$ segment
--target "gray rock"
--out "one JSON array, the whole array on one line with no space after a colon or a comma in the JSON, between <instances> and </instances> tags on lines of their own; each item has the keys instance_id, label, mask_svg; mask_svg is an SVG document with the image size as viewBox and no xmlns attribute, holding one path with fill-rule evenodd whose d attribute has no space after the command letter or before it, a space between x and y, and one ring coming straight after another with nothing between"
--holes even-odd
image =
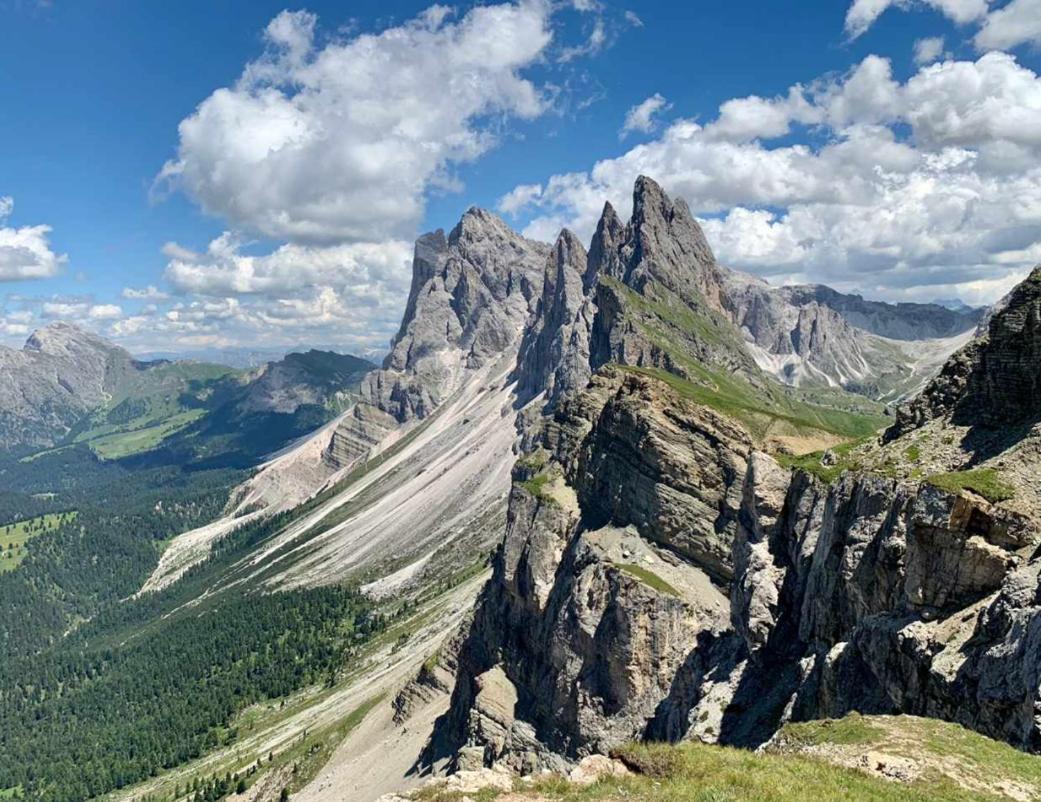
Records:
<instances>
[{"instance_id":1,"label":"gray rock","mask_svg":"<svg viewBox=\"0 0 1041 802\"><path fill-rule=\"evenodd\" d=\"M102 406L117 386L144 368L126 351L95 335L68 324L58 322L34 332L20 351L0 346L0 449L20 451L50 447L61 441L85 414Z\"/></svg>"},{"instance_id":2,"label":"gray rock","mask_svg":"<svg viewBox=\"0 0 1041 802\"><path fill-rule=\"evenodd\" d=\"M1041 323L1041 265L1026 278L989 315L984 333L949 359L937 377L929 383L920 396L899 408L894 425L885 433L886 440L893 440L936 418L950 418L956 425L1002 427L1036 421L1041 416Z\"/></svg>"}]
</instances>

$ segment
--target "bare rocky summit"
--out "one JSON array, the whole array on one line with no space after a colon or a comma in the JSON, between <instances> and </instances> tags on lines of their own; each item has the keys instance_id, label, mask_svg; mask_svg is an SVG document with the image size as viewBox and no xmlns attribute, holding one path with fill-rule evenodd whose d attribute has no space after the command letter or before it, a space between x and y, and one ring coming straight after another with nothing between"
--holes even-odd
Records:
<instances>
[{"instance_id":1,"label":"bare rocky summit","mask_svg":"<svg viewBox=\"0 0 1041 802\"><path fill-rule=\"evenodd\" d=\"M102 405L111 391L131 374L143 368L129 353L99 337L69 324L55 322L33 333L20 351L0 346L0 450L23 450L49 447L60 441L85 413Z\"/></svg>"}]
</instances>

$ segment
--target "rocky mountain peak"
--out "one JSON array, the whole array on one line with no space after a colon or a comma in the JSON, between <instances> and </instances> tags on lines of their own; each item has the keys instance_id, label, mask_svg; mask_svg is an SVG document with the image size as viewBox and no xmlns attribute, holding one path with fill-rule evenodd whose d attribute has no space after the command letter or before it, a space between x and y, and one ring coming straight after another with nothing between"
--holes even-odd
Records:
<instances>
[{"instance_id":1,"label":"rocky mountain peak","mask_svg":"<svg viewBox=\"0 0 1041 802\"><path fill-rule=\"evenodd\" d=\"M86 351L94 351L108 353L120 353L130 360L130 355L126 351L96 334L85 330L73 324L61 321L55 321L33 332L26 341L23 350L57 356L69 356Z\"/></svg>"},{"instance_id":2,"label":"rocky mountain peak","mask_svg":"<svg viewBox=\"0 0 1041 802\"><path fill-rule=\"evenodd\" d=\"M885 440L892 440L934 419L948 416L957 425L1005 426L1034 421L1041 417L1041 328L1041 264L992 311L984 333L952 356L919 396L899 409L896 422L885 434Z\"/></svg>"},{"instance_id":3,"label":"rocky mountain peak","mask_svg":"<svg viewBox=\"0 0 1041 802\"><path fill-rule=\"evenodd\" d=\"M703 292L706 282L705 273L715 273L715 257L700 226L693 217L685 200L670 198L655 181L641 175L636 181L633 194L633 214L630 222L632 255L630 275L620 278L634 287L650 278L662 282L674 290L685 288L693 278Z\"/></svg>"},{"instance_id":4,"label":"rocky mountain peak","mask_svg":"<svg viewBox=\"0 0 1041 802\"><path fill-rule=\"evenodd\" d=\"M468 373L502 360L514 360L525 324L534 311L542 290L549 247L516 234L500 217L486 210L471 207L447 236L441 230L424 235L416 240L411 287L402 322L381 370L374 373L362 385L362 395L369 404L400 422L427 415L464 381Z\"/></svg>"},{"instance_id":5,"label":"rocky mountain peak","mask_svg":"<svg viewBox=\"0 0 1041 802\"><path fill-rule=\"evenodd\" d=\"M519 236L499 216L488 210L475 206L469 208L463 215L460 220L450 233L448 239L450 245L458 245L460 241L470 240L477 241L487 239L502 238L509 239Z\"/></svg>"},{"instance_id":6,"label":"rocky mountain peak","mask_svg":"<svg viewBox=\"0 0 1041 802\"><path fill-rule=\"evenodd\" d=\"M591 241L587 268L584 278L584 283L587 288L595 283L599 274L611 275L621 279L625 271L620 267L619 250L626 237L626 227L610 202L606 202Z\"/></svg>"},{"instance_id":7,"label":"rocky mountain peak","mask_svg":"<svg viewBox=\"0 0 1041 802\"><path fill-rule=\"evenodd\" d=\"M595 308L589 285L585 283L589 257L581 241L567 228L560 233L546 262L542 293L534 316L525 333L518 360L518 392L523 400L544 390L551 402L564 393L581 389L591 376L589 340Z\"/></svg>"}]
</instances>

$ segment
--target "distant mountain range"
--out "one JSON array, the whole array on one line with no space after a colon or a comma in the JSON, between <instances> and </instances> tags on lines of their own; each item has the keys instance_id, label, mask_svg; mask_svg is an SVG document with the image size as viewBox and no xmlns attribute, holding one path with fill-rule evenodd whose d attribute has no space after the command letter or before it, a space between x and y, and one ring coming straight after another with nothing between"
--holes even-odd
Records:
<instances>
[{"instance_id":1,"label":"distant mountain range","mask_svg":"<svg viewBox=\"0 0 1041 802\"><path fill-rule=\"evenodd\" d=\"M22 350L0 347L0 450L25 458L44 450L85 445L103 459L124 458L159 449L178 449L180 460L232 458L231 454L259 456L316 427L349 402L363 375L375 366L354 356L315 351L293 354L251 370L237 370L220 365L191 361L139 361L123 349L91 333L65 323L54 323L31 334Z\"/></svg>"}]
</instances>

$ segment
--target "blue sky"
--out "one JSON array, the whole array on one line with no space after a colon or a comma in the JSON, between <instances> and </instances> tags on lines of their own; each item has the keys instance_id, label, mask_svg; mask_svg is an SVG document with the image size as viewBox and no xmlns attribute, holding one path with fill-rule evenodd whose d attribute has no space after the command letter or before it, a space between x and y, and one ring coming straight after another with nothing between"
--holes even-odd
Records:
<instances>
[{"instance_id":1,"label":"blue sky","mask_svg":"<svg viewBox=\"0 0 1041 802\"><path fill-rule=\"evenodd\" d=\"M379 351L397 325L409 279L409 242L420 230L451 227L469 204L493 208L529 235L551 239L563 224L587 237L606 198L624 208L634 175L646 171L692 203L722 261L777 281L819 281L889 300L962 297L975 304L995 300L1041 257L1041 100L1039 0L948 0L779 3L548 1L438 7L416 2L174 2L0 1L0 342L19 343L30 329L60 316L94 328L138 350L181 350L224 345L334 345L362 352Z\"/></svg>"}]
</instances>

